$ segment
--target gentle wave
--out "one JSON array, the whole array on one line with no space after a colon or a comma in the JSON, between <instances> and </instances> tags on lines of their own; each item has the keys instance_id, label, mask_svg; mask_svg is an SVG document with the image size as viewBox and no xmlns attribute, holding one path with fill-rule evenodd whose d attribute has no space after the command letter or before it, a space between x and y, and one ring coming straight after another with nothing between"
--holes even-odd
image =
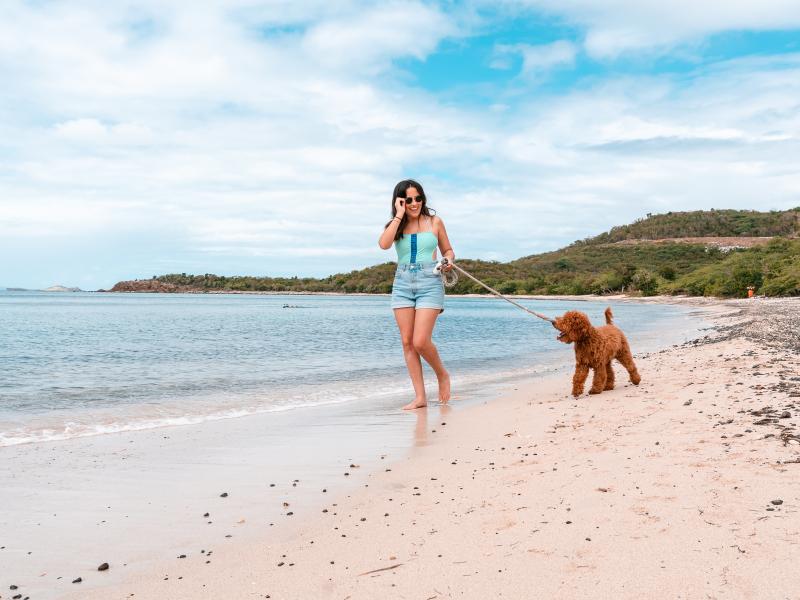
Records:
<instances>
[{"instance_id":1,"label":"gentle wave","mask_svg":"<svg viewBox=\"0 0 800 600\"><path fill-rule=\"evenodd\" d=\"M306 408L314 408L379 398L401 397L409 394L409 383L393 384L386 382L371 382L359 393L327 392L324 397L306 401L284 399L279 403L232 407L221 410L169 416L141 415L142 408L137 406L139 415L118 415L104 418L98 413L87 413L86 422L76 421L74 414L59 427L31 423L26 426L7 429L0 432L0 447L47 442L62 441L77 438L179 426L194 425L207 422L239 418L260 414L277 413ZM460 378L459 384L453 387L454 393L491 384L501 383L553 372L556 368L548 363L519 369L488 373L471 373ZM169 407L159 405L157 413L169 412ZM380 391L374 391L380 386Z\"/></svg>"},{"instance_id":2,"label":"gentle wave","mask_svg":"<svg viewBox=\"0 0 800 600\"><path fill-rule=\"evenodd\" d=\"M257 414L280 412L301 408L338 404L348 402L351 398L345 398L323 402L316 402L248 409L244 408L209 414L178 417L169 417L118 422L85 424L72 421L65 423L62 430L47 428L21 428L0 432L0 447L42 442L61 441L76 438L178 426L199 424L205 422L244 417Z\"/></svg>"}]
</instances>

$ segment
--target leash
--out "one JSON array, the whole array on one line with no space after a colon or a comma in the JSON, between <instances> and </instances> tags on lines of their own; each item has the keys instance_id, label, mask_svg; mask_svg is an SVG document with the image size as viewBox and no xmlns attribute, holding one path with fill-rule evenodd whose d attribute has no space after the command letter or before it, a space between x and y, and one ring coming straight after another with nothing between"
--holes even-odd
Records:
<instances>
[{"instance_id":1,"label":"leash","mask_svg":"<svg viewBox=\"0 0 800 600\"><path fill-rule=\"evenodd\" d=\"M540 313L533 311L500 293L475 277L456 264L450 261L446 258L442 258L437 264L434 270L442 274L446 286L450 287L456 283L458 277L448 279L449 274L442 271L442 267L446 265L450 265L459 272L480 285L495 295L501 298L532 315L549 322L555 327L555 320Z\"/></svg>"}]
</instances>

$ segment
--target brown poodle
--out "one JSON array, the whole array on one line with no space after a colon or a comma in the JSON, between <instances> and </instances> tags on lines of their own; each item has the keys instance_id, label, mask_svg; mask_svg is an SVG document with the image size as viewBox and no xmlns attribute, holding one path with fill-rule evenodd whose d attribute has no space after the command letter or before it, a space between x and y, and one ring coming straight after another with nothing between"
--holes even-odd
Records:
<instances>
[{"instance_id":1,"label":"brown poodle","mask_svg":"<svg viewBox=\"0 0 800 600\"><path fill-rule=\"evenodd\" d=\"M576 397L583 393L584 385L590 369L595 369L590 394L598 394L605 390L614 389L614 374L611 360L616 359L627 369L632 383L638 385L641 379L635 364L626 338L620 329L611 323L613 317L610 307L605 310L606 326L596 327L592 326L586 314L578 311L568 311L562 316L555 319L553 326L562 332L556 339L565 343L575 343L576 368L573 378L572 394Z\"/></svg>"}]
</instances>

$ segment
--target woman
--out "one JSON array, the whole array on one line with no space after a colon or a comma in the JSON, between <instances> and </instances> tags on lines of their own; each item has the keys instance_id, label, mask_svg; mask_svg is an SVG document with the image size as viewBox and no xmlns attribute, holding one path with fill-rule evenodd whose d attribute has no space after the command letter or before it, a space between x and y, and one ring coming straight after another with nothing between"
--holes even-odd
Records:
<instances>
[{"instance_id":1,"label":"woman","mask_svg":"<svg viewBox=\"0 0 800 600\"><path fill-rule=\"evenodd\" d=\"M402 408L409 410L425 407L427 402L420 356L433 368L438 380L440 402L447 403L450 398L450 378L431 339L437 317L444 309L444 289L442 276L434 270L437 259L437 247L451 263L455 258L442 220L430 213L422 186L414 180L403 180L395 186L392 203L392 220L388 222L379 240L379 246L386 251L394 243L398 256L398 264L393 286L391 303L400 332L404 355L416 398ZM443 268L448 272L453 267L449 265Z\"/></svg>"}]
</instances>

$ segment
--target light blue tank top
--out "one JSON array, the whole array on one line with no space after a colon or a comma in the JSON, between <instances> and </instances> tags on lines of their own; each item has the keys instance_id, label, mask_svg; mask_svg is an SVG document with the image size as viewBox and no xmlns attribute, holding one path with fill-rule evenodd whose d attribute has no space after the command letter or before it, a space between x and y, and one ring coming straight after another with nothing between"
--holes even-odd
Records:
<instances>
[{"instance_id":1,"label":"light blue tank top","mask_svg":"<svg viewBox=\"0 0 800 600\"><path fill-rule=\"evenodd\" d=\"M398 257L398 264L411 264L421 262L430 262L434 261L434 254L438 246L438 237L432 232L420 232L412 234L404 234L403 237L395 242L395 246Z\"/></svg>"}]
</instances>

